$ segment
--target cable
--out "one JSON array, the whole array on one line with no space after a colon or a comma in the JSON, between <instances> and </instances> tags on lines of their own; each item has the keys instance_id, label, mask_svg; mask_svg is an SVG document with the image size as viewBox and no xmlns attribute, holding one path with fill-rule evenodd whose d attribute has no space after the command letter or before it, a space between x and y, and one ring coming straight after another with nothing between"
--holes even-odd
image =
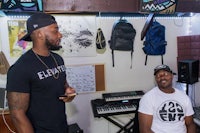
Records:
<instances>
[{"instance_id":1,"label":"cable","mask_svg":"<svg viewBox=\"0 0 200 133\"><path fill-rule=\"evenodd\" d=\"M5 111L3 107L2 114L2 116L4 123L8 129L11 133L17 133L11 129L7 122L5 118L5 113L4 115Z\"/></svg>"}]
</instances>

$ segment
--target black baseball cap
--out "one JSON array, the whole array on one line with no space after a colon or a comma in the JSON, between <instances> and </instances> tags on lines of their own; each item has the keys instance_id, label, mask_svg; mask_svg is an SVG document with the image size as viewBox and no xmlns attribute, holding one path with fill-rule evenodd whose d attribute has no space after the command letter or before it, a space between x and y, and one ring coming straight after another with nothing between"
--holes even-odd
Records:
<instances>
[{"instance_id":1,"label":"black baseball cap","mask_svg":"<svg viewBox=\"0 0 200 133\"><path fill-rule=\"evenodd\" d=\"M154 74L155 76L157 72L161 70L163 70L171 73L174 74L170 68L169 66L165 65L158 65L158 66L154 68Z\"/></svg>"},{"instance_id":2,"label":"black baseball cap","mask_svg":"<svg viewBox=\"0 0 200 133\"><path fill-rule=\"evenodd\" d=\"M55 19L56 18L51 15L45 13L39 12L41 13L36 13L30 16L27 21L26 23L27 27L27 34L20 39L21 40L28 41L32 41L30 37L31 33L35 30L41 28L52 24L57 23Z\"/></svg>"}]
</instances>

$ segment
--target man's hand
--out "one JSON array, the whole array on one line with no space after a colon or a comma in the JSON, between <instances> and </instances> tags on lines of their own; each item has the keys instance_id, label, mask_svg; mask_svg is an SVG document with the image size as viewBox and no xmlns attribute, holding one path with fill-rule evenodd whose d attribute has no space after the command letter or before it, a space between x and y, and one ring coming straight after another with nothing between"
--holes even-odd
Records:
<instances>
[{"instance_id":1,"label":"man's hand","mask_svg":"<svg viewBox=\"0 0 200 133\"><path fill-rule=\"evenodd\" d=\"M71 102L75 97L77 95L75 89L71 87L67 87L64 95L60 96L59 95L59 99L64 101L65 102Z\"/></svg>"}]
</instances>

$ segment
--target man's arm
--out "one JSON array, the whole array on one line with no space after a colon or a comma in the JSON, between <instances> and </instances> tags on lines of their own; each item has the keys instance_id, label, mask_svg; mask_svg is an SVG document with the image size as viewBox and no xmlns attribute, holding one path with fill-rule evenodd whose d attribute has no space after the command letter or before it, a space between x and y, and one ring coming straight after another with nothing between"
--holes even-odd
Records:
<instances>
[{"instance_id":1,"label":"man's arm","mask_svg":"<svg viewBox=\"0 0 200 133\"><path fill-rule=\"evenodd\" d=\"M16 128L18 133L34 133L33 128L29 120L26 115L26 112L28 108L29 104L29 94L27 93L11 92L7 92L7 96L9 109L13 123Z\"/></svg>"},{"instance_id":2,"label":"man's arm","mask_svg":"<svg viewBox=\"0 0 200 133\"><path fill-rule=\"evenodd\" d=\"M139 121L139 125L140 133L154 133L151 129L153 117L154 116L145 114L139 112L138 115Z\"/></svg>"},{"instance_id":3,"label":"man's arm","mask_svg":"<svg viewBox=\"0 0 200 133\"><path fill-rule=\"evenodd\" d=\"M185 122L187 130L187 133L196 133L196 126L193 119L193 116L186 116L185 118Z\"/></svg>"}]
</instances>

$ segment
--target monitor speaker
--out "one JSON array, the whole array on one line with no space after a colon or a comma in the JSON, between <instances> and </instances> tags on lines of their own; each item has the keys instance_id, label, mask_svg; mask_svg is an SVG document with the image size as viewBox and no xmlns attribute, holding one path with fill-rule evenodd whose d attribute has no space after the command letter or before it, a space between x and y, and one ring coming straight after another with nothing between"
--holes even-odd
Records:
<instances>
[{"instance_id":1,"label":"monitor speaker","mask_svg":"<svg viewBox=\"0 0 200 133\"><path fill-rule=\"evenodd\" d=\"M178 64L178 82L186 83L188 84L192 84L196 82L198 82L199 70L199 60L181 60L183 61L179 61Z\"/></svg>"}]
</instances>

